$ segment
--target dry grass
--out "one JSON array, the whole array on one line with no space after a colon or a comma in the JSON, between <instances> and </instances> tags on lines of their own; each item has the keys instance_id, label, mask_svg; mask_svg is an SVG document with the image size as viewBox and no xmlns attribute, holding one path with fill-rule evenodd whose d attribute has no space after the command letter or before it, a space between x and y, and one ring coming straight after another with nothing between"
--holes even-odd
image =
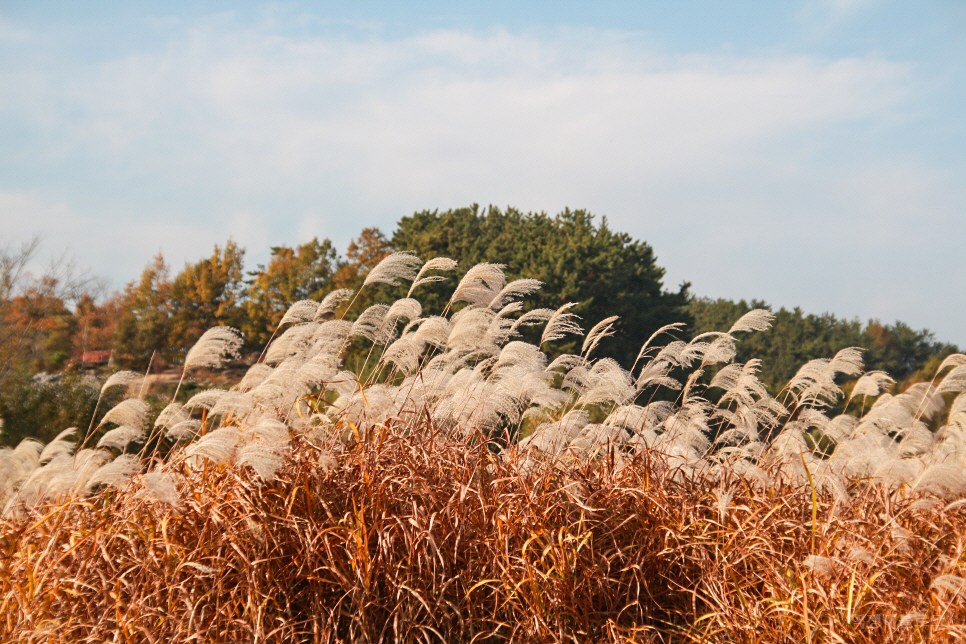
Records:
<instances>
[{"instance_id":1,"label":"dry grass","mask_svg":"<svg viewBox=\"0 0 966 644\"><path fill-rule=\"evenodd\" d=\"M737 479L726 484L732 498L703 482L675 475L654 453L642 452L631 460L608 458L539 464L516 457L497 458L489 451L427 430L392 423L370 428L362 440L334 454L297 438L291 461L272 484L258 484L249 470L207 464L195 471L182 464L182 508L114 492L32 511L27 518L0 523L0 631L3 642L383 642L526 642L940 642L961 640L966 618L962 594L928 586L939 574L956 574L963 565L965 510L902 500L874 486L853 490L852 502L844 506L806 488L758 489Z\"/></svg>"}]
</instances>

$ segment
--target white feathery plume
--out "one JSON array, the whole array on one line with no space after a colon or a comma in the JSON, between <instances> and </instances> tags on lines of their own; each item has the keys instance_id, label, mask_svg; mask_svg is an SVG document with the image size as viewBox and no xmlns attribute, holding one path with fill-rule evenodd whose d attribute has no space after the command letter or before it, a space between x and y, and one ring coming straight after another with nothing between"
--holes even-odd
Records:
<instances>
[{"instance_id":1,"label":"white feathery plume","mask_svg":"<svg viewBox=\"0 0 966 644\"><path fill-rule=\"evenodd\" d=\"M454 271L457 269L458 265L456 261L449 258L442 257L438 257L429 260L424 264L417 274L406 296L410 297L415 288L423 284L442 281L446 279L444 276L424 276L426 272L431 270Z\"/></svg>"},{"instance_id":2,"label":"white feathery plume","mask_svg":"<svg viewBox=\"0 0 966 644\"><path fill-rule=\"evenodd\" d=\"M944 376L938 388L938 393L957 393L966 391L966 364L957 367Z\"/></svg>"},{"instance_id":3,"label":"white feathery plume","mask_svg":"<svg viewBox=\"0 0 966 644\"><path fill-rule=\"evenodd\" d=\"M118 371L110 376L104 383L101 388L102 393L108 389L115 386L130 386L136 384L140 384L143 380L143 375L139 373L131 371Z\"/></svg>"},{"instance_id":4,"label":"white feathery plume","mask_svg":"<svg viewBox=\"0 0 966 644\"><path fill-rule=\"evenodd\" d=\"M401 280L413 281L424 262L411 252L404 251L390 254L377 264L369 273L364 282L363 286L375 283L383 283L393 286L398 286Z\"/></svg>"},{"instance_id":5,"label":"white feathery plume","mask_svg":"<svg viewBox=\"0 0 966 644\"><path fill-rule=\"evenodd\" d=\"M39 465L40 456L44 448L44 444L33 438L25 438L19 442L17 446L11 451L11 457L22 463L31 470Z\"/></svg>"},{"instance_id":6,"label":"white feathery plume","mask_svg":"<svg viewBox=\"0 0 966 644\"><path fill-rule=\"evenodd\" d=\"M175 441L179 441L188 440L195 437L201 429L201 420L188 419L172 425L166 429L165 435L168 440Z\"/></svg>"},{"instance_id":7,"label":"white feathery plume","mask_svg":"<svg viewBox=\"0 0 966 644\"><path fill-rule=\"evenodd\" d=\"M142 442L145 438L145 433L143 429L138 428L125 425L121 425L106 432L97 443L96 448L115 448L123 451L132 442Z\"/></svg>"},{"instance_id":8,"label":"white feathery plume","mask_svg":"<svg viewBox=\"0 0 966 644\"><path fill-rule=\"evenodd\" d=\"M407 335L398 339L388 346L380 358L380 362L395 364L398 369L404 374L409 375L415 372L419 366L419 360L422 352L420 346L413 340L412 336Z\"/></svg>"},{"instance_id":9,"label":"white feathery plume","mask_svg":"<svg viewBox=\"0 0 966 644\"><path fill-rule=\"evenodd\" d=\"M553 309L538 308L525 313L516 320L511 328L511 335L517 334L520 327L527 326L533 326L547 321L552 318L555 312Z\"/></svg>"},{"instance_id":10,"label":"white feathery plume","mask_svg":"<svg viewBox=\"0 0 966 644\"><path fill-rule=\"evenodd\" d=\"M805 567L812 569L818 575L826 577L834 575L839 568L839 564L834 559L814 554L805 558L802 563Z\"/></svg>"},{"instance_id":11,"label":"white feathery plume","mask_svg":"<svg viewBox=\"0 0 966 644\"><path fill-rule=\"evenodd\" d=\"M187 410L199 408L209 410L216 405L221 398L227 393L225 390L217 389L209 389L198 393L193 396L183 405L182 409Z\"/></svg>"},{"instance_id":12,"label":"white feathery plume","mask_svg":"<svg viewBox=\"0 0 966 644\"><path fill-rule=\"evenodd\" d=\"M959 595L966 591L966 579L952 574L943 574L938 576L933 579L930 585L930 590L936 590L948 592L954 595Z\"/></svg>"},{"instance_id":13,"label":"white feathery plume","mask_svg":"<svg viewBox=\"0 0 966 644\"><path fill-rule=\"evenodd\" d=\"M487 307L506 284L506 280L503 270L506 266L502 264L481 263L472 267L462 279L451 297L450 302L467 302Z\"/></svg>"},{"instance_id":14,"label":"white feathery plume","mask_svg":"<svg viewBox=\"0 0 966 644\"><path fill-rule=\"evenodd\" d=\"M499 309L511 301L517 298L522 298L540 290L544 283L539 280L533 279L519 279L509 283L500 290L493 298L488 307L494 309Z\"/></svg>"},{"instance_id":15,"label":"white feathery plume","mask_svg":"<svg viewBox=\"0 0 966 644\"><path fill-rule=\"evenodd\" d=\"M328 315L333 314L340 303L348 300L352 297L354 293L352 289L337 289L327 294L319 304L317 308L313 320L320 321Z\"/></svg>"},{"instance_id":16,"label":"white feathery plume","mask_svg":"<svg viewBox=\"0 0 966 644\"><path fill-rule=\"evenodd\" d=\"M178 491L175 483L176 479L171 473L165 472L149 472L141 475L141 483L143 487L134 494L135 498L143 498L169 504L177 508L181 506L181 497Z\"/></svg>"},{"instance_id":17,"label":"white feathery plume","mask_svg":"<svg viewBox=\"0 0 966 644\"><path fill-rule=\"evenodd\" d=\"M39 457L39 462L43 463L51 460L58 456L71 456L76 445L76 441L68 441L66 438L77 431L77 428L69 428L61 433L45 446Z\"/></svg>"},{"instance_id":18,"label":"white feathery plume","mask_svg":"<svg viewBox=\"0 0 966 644\"><path fill-rule=\"evenodd\" d=\"M613 403L619 405L627 404L636 397L637 392L629 372L625 370L614 360L606 358L597 361L590 370L591 385L581 396L578 404L594 405L604 403Z\"/></svg>"},{"instance_id":19,"label":"white feathery plume","mask_svg":"<svg viewBox=\"0 0 966 644\"><path fill-rule=\"evenodd\" d=\"M874 564L876 561L876 556L868 550L858 546L853 546L848 552L844 558L848 561L860 562L868 564Z\"/></svg>"},{"instance_id":20,"label":"white feathery plume","mask_svg":"<svg viewBox=\"0 0 966 644\"><path fill-rule=\"evenodd\" d=\"M584 364L585 360L582 356L571 354L561 354L554 359L546 368L545 371L549 373L554 371L557 369L564 369L565 371L569 371L575 367Z\"/></svg>"},{"instance_id":21,"label":"white feathery plume","mask_svg":"<svg viewBox=\"0 0 966 644\"><path fill-rule=\"evenodd\" d=\"M422 307L419 301L415 299L406 297L395 301L389 308L385 315L386 321L397 321L404 318L408 320L414 320L420 317L422 311Z\"/></svg>"},{"instance_id":22,"label":"white feathery plume","mask_svg":"<svg viewBox=\"0 0 966 644\"><path fill-rule=\"evenodd\" d=\"M87 490L93 490L101 486L112 487L119 489L124 489L129 485L134 474L141 470L140 459L134 454L122 454L111 462L102 466L95 471L88 480L86 486Z\"/></svg>"},{"instance_id":23,"label":"white feathery plume","mask_svg":"<svg viewBox=\"0 0 966 644\"><path fill-rule=\"evenodd\" d=\"M602 339L606 337L612 336L615 332L613 328L614 324L619 318L619 316L611 316L602 320L592 327L585 338L581 348L581 355L588 356L594 350Z\"/></svg>"},{"instance_id":24,"label":"white feathery plume","mask_svg":"<svg viewBox=\"0 0 966 644\"><path fill-rule=\"evenodd\" d=\"M180 403L172 402L165 407L155 420L154 424L154 428L169 427L189 419L188 414L183 411L183 407Z\"/></svg>"},{"instance_id":25,"label":"white feathery plume","mask_svg":"<svg viewBox=\"0 0 966 644\"><path fill-rule=\"evenodd\" d=\"M672 367L671 361L654 359L647 363L642 369L635 383L637 390L641 391L649 386L664 386L670 389L680 390L683 384L668 375Z\"/></svg>"},{"instance_id":26,"label":"white feathery plume","mask_svg":"<svg viewBox=\"0 0 966 644\"><path fill-rule=\"evenodd\" d=\"M495 371L505 366L514 365L522 366L529 371L541 371L546 368L547 356L537 347L531 344L520 341L511 341L504 346L499 355L497 363L493 366Z\"/></svg>"},{"instance_id":27,"label":"white feathery plume","mask_svg":"<svg viewBox=\"0 0 966 644\"><path fill-rule=\"evenodd\" d=\"M966 473L961 466L943 463L934 463L926 468L911 486L915 491L927 491L950 500L961 497L966 490Z\"/></svg>"},{"instance_id":28,"label":"white feathery plume","mask_svg":"<svg viewBox=\"0 0 966 644\"><path fill-rule=\"evenodd\" d=\"M189 351L184 361L184 369L199 367L210 367L215 368L220 367L228 358L237 359L243 340L241 332L231 327L223 326L216 326L206 331Z\"/></svg>"},{"instance_id":29,"label":"white feathery plume","mask_svg":"<svg viewBox=\"0 0 966 644\"><path fill-rule=\"evenodd\" d=\"M273 367L261 363L252 365L247 371L245 375L240 382L235 385L234 389L241 392L249 392L263 382L273 371Z\"/></svg>"},{"instance_id":30,"label":"white feathery plume","mask_svg":"<svg viewBox=\"0 0 966 644\"><path fill-rule=\"evenodd\" d=\"M718 513L719 522L724 523L728 508L734 496L734 490L725 488L723 486L719 486L713 493L715 500L715 507Z\"/></svg>"},{"instance_id":31,"label":"white feathery plume","mask_svg":"<svg viewBox=\"0 0 966 644\"><path fill-rule=\"evenodd\" d=\"M651 334L651 335L642 346L635 360L634 365L644 356L650 346L650 343L658 336L671 331L681 329L687 325L683 323L673 323L661 327Z\"/></svg>"},{"instance_id":32,"label":"white feathery plume","mask_svg":"<svg viewBox=\"0 0 966 644\"><path fill-rule=\"evenodd\" d=\"M422 310L421 304L416 300L411 298L403 298L393 303L387 310L383 321L378 331L376 338L376 344L386 345L392 342L396 337L396 325L398 321L402 319L413 320L418 319L421 314Z\"/></svg>"},{"instance_id":33,"label":"white feathery plume","mask_svg":"<svg viewBox=\"0 0 966 644\"><path fill-rule=\"evenodd\" d=\"M98 424L113 423L120 425L126 425L138 429L142 429L146 426L147 416L150 411L150 407L147 402L135 398L131 398L123 401L107 412Z\"/></svg>"},{"instance_id":34,"label":"white feathery plume","mask_svg":"<svg viewBox=\"0 0 966 644\"><path fill-rule=\"evenodd\" d=\"M374 304L361 313L353 324L350 331L350 336L359 336L375 342L390 307L384 304Z\"/></svg>"},{"instance_id":35,"label":"white feathery plume","mask_svg":"<svg viewBox=\"0 0 966 644\"><path fill-rule=\"evenodd\" d=\"M291 323L303 323L313 321L320 303L307 299L297 301L289 306L289 307L279 323L279 326Z\"/></svg>"},{"instance_id":36,"label":"white feathery plume","mask_svg":"<svg viewBox=\"0 0 966 644\"><path fill-rule=\"evenodd\" d=\"M829 368L833 370L834 372L852 376L860 374L863 370L864 366L862 358L862 349L857 347L849 347L838 351L829 364Z\"/></svg>"},{"instance_id":37,"label":"white feathery plume","mask_svg":"<svg viewBox=\"0 0 966 644\"><path fill-rule=\"evenodd\" d=\"M189 457L206 458L217 464L229 463L233 458L240 439L240 429L235 426L227 426L210 432L188 446L185 450L185 455Z\"/></svg>"},{"instance_id":38,"label":"white feathery plume","mask_svg":"<svg viewBox=\"0 0 966 644\"><path fill-rule=\"evenodd\" d=\"M860 395L876 397L896 382L889 375L882 371L871 371L861 376L856 382L850 394L850 399Z\"/></svg>"},{"instance_id":39,"label":"white feathery plume","mask_svg":"<svg viewBox=\"0 0 966 644\"><path fill-rule=\"evenodd\" d=\"M213 416L233 416L237 418L243 418L253 410L254 405L253 394L234 391L223 392L209 411L209 414Z\"/></svg>"},{"instance_id":40,"label":"white feathery plume","mask_svg":"<svg viewBox=\"0 0 966 644\"><path fill-rule=\"evenodd\" d=\"M419 326L413 334L413 340L421 345L430 345L439 348L443 348L447 345L447 340L452 330L451 322L447 318L436 316L432 316L419 321Z\"/></svg>"},{"instance_id":41,"label":"white feathery plume","mask_svg":"<svg viewBox=\"0 0 966 644\"><path fill-rule=\"evenodd\" d=\"M308 353L310 355L323 352L338 352L343 349L351 331L353 323L347 320L329 320L319 325L311 338L312 346Z\"/></svg>"},{"instance_id":42,"label":"white feathery plume","mask_svg":"<svg viewBox=\"0 0 966 644\"><path fill-rule=\"evenodd\" d=\"M937 375L949 366L958 367L966 365L966 355L958 353L953 353L946 357L942 362L937 370Z\"/></svg>"},{"instance_id":43,"label":"white feathery plume","mask_svg":"<svg viewBox=\"0 0 966 644\"><path fill-rule=\"evenodd\" d=\"M538 344L542 345L546 342L550 342L563 338L566 334L570 333L579 335L583 333L583 329L575 322L580 317L567 311L577 305L573 302L569 302L558 308L549 319Z\"/></svg>"},{"instance_id":44,"label":"white feathery plume","mask_svg":"<svg viewBox=\"0 0 966 644\"><path fill-rule=\"evenodd\" d=\"M729 335L739 332L761 331L769 329L776 315L765 309L754 309L741 316L732 326L728 332Z\"/></svg>"},{"instance_id":45,"label":"white feathery plume","mask_svg":"<svg viewBox=\"0 0 966 644\"><path fill-rule=\"evenodd\" d=\"M269 364L276 364L292 356L303 356L312 344L312 340L319 327L318 323L310 322L290 327L271 343L266 353L264 361Z\"/></svg>"}]
</instances>

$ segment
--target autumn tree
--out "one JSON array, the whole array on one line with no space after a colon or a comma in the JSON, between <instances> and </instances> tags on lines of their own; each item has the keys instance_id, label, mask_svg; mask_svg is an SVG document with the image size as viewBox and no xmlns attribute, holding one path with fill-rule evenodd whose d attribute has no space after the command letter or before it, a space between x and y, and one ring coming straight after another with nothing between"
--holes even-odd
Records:
<instances>
[{"instance_id":1,"label":"autumn tree","mask_svg":"<svg viewBox=\"0 0 966 644\"><path fill-rule=\"evenodd\" d=\"M171 288L171 333L168 339L172 349L180 353L186 351L209 328L220 325L239 326L245 310L240 306L246 290L244 280L243 261L245 250L230 239L223 248L215 245L212 255L193 264L186 264L183 270L174 278Z\"/></svg>"},{"instance_id":2,"label":"autumn tree","mask_svg":"<svg viewBox=\"0 0 966 644\"><path fill-rule=\"evenodd\" d=\"M272 256L267 266L259 265L256 271L249 272L247 298L244 304L246 314L242 329L246 335L246 342L250 348L262 348L268 341L289 305L297 301L307 299L321 300L333 287L333 277L339 269L339 257L330 240L326 239L320 242L316 237L311 241L293 248L285 246L271 247Z\"/></svg>"},{"instance_id":3,"label":"autumn tree","mask_svg":"<svg viewBox=\"0 0 966 644\"><path fill-rule=\"evenodd\" d=\"M128 367L145 368L156 351L161 359L166 361L172 358L172 348L169 341L172 334L172 283L169 269L161 253L157 254L142 272L139 280L130 282L119 297L112 303L119 311L114 337L114 351Z\"/></svg>"}]
</instances>

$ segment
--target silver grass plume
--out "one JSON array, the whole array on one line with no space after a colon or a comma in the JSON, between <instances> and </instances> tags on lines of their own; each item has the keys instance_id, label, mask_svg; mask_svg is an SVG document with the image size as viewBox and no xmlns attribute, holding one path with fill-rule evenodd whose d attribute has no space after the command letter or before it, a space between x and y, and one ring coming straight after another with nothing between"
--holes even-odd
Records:
<instances>
[{"instance_id":1,"label":"silver grass plume","mask_svg":"<svg viewBox=\"0 0 966 644\"><path fill-rule=\"evenodd\" d=\"M375 283L384 283L394 286L398 286L401 280L413 281L424 262L409 251L391 253L377 264L369 273L364 282L363 286Z\"/></svg>"},{"instance_id":2,"label":"silver grass plume","mask_svg":"<svg viewBox=\"0 0 966 644\"><path fill-rule=\"evenodd\" d=\"M290 305L286 312L279 323L279 326L291 323L301 323L313 321L316 316L316 313L319 307L319 303L312 300L307 299L298 301Z\"/></svg>"},{"instance_id":3,"label":"silver grass plume","mask_svg":"<svg viewBox=\"0 0 966 644\"><path fill-rule=\"evenodd\" d=\"M930 590L935 590L950 593L955 596L962 594L966 591L966 579L952 574L943 574L934 578L930 584Z\"/></svg>"},{"instance_id":4,"label":"silver grass plume","mask_svg":"<svg viewBox=\"0 0 966 644\"><path fill-rule=\"evenodd\" d=\"M328 315L333 314L338 306L341 302L349 300L353 295L352 289L337 289L326 295L318 306L313 319L318 322L323 319Z\"/></svg>"},{"instance_id":5,"label":"silver grass plume","mask_svg":"<svg viewBox=\"0 0 966 644\"><path fill-rule=\"evenodd\" d=\"M566 334L570 333L579 335L583 333L583 330L576 321L580 317L566 311L577 305L571 302L565 304L557 309L549 319L540 340L539 345L563 338Z\"/></svg>"},{"instance_id":6,"label":"silver grass plume","mask_svg":"<svg viewBox=\"0 0 966 644\"><path fill-rule=\"evenodd\" d=\"M614 333L613 325L620 316L611 316L600 321L590 329L585 338L581 348L581 354L586 357L594 350L603 338L612 336Z\"/></svg>"},{"instance_id":7,"label":"silver grass plume","mask_svg":"<svg viewBox=\"0 0 966 644\"><path fill-rule=\"evenodd\" d=\"M363 311L352 325L349 335L363 337L373 342L375 342L383 326L384 321L390 307L384 304L374 304Z\"/></svg>"},{"instance_id":8,"label":"silver grass plume","mask_svg":"<svg viewBox=\"0 0 966 644\"><path fill-rule=\"evenodd\" d=\"M673 323L661 327L651 334L642 346L634 362L634 367L643 358L648 351L652 342L661 334L669 333L672 331L678 330L686 326L684 323Z\"/></svg>"},{"instance_id":9,"label":"silver grass plume","mask_svg":"<svg viewBox=\"0 0 966 644\"><path fill-rule=\"evenodd\" d=\"M139 428L125 425L121 425L106 432L97 443L96 448L115 448L123 451L132 442L140 442L144 440L146 436L144 430Z\"/></svg>"},{"instance_id":10,"label":"silver grass plume","mask_svg":"<svg viewBox=\"0 0 966 644\"><path fill-rule=\"evenodd\" d=\"M210 432L186 448L184 454L189 457L206 458L217 464L230 463L234 457L240 438L241 430L235 426L227 426Z\"/></svg>"},{"instance_id":11,"label":"silver grass plume","mask_svg":"<svg viewBox=\"0 0 966 644\"><path fill-rule=\"evenodd\" d=\"M501 308L514 299L524 297L536 292L544 285L542 281L534 279L518 279L504 286L493 298L488 307L495 310Z\"/></svg>"},{"instance_id":12,"label":"silver grass plume","mask_svg":"<svg viewBox=\"0 0 966 644\"><path fill-rule=\"evenodd\" d=\"M209 410L216 405L219 400L227 393L225 390L217 389L209 389L198 393L193 396L184 404L182 409L187 410L200 408L201 409Z\"/></svg>"},{"instance_id":13,"label":"silver grass plume","mask_svg":"<svg viewBox=\"0 0 966 644\"><path fill-rule=\"evenodd\" d=\"M407 298L411 296L416 287L424 284L442 281L447 278L441 276L424 276L426 272L431 270L450 271L455 271L459 264L454 260L443 257L438 257L429 260L424 264L417 274L407 294Z\"/></svg>"},{"instance_id":14,"label":"silver grass plume","mask_svg":"<svg viewBox=\"0 0 966 644\"><path fill-rule=\"evenodd\" d=\"M182 441L189 440L197 436L201 428L201 420L188 419L172 425L166 429L165 436L168 440L175 441Z\"/></svg>"},{"instance_id":15,"label":"silver grass plume","mask_svg":"<svg viewBox=\"0 0 966 644\"><path fill-rule=\"evenodd\" d=\"M66 439L79 431L76 427L64 430L45 446L39 457L39 463L43 463L51 460L57 456L73 454L73 450L77 443Z\"/></svg>"},{"instance_id":16,"label":"silver grass plume","mask_svg":"<svg viewBox=\"0 0 966 644\"><path fill-rule=\"evenodd\" d=\"M199 367L220 367L227 358L238 359L242 341L242 333L232 327L218 326L207 330L189 351L184 361L184 369Z\"/></svg>"},{"instance_id":17,"label":"silver grass plume","mask_svg":"<svg viewBox=\"0 0 966 644\"><path fill-rule=\"evenodd\" d=\"M291 327L284 332L269 345L264 361L268 364L277 364L289 357L303 355L311 346L313 336L320 326L315 323L303 323Z\"/></svg>"},{"instance_id":18,"label":"silver grass plume","mask_svg":"<svg viewBox=\"0 0 966 644\"><path fill-rule=\"evenodd\" d=\"M182 505L181 498L175 483L176 479L171 473L154 471L143 474L140 476L142 487L134 494L135 498L143 498L169 504L178 509Z\"/></svg>"},{"instance_id":19,"label":"silver grass plume","mask_svg":"<svg viewBox=\"0 0 966 644\"><path fill-rule=\"evenodd\" d=\"M882 371L872 371L862 375L856 382L850 394L850 399L860 395L864 397L869 396L876 397L896 382L889 375Z\"/></svg>"},{"instance_id":20,"label":"silver grass plume","mask_svg":"<svg viewBox=\"0 0 966 644\"><path fill-rule=\"evenodd\" d=\"M955 367L966 365L966 355L955 353L945 357L937 370L937 375L950 366Z\"/></svg>"},{"instance_id":21,"label":"silver grass plume","mask_svg":"<svg viewBox=\"0 0 966 644\"><path fill-rule=\"evenodd\" d=\"M92 490L102 486L113 487L119 489L126 488L131 482L133 475L141 469L140 459L134 454L124 454L119 456L111 462L104 465L95 471L87 482L87 489Z\"/></svg>"},{"instance_id":22,"label":"silver grass plume","mask_svg":"<svg viewBox=\"0 0 966 644\"><path fill-rule=\"evenodd\" d=\"M770 311L763 309L754 309L743 315L732 325L728 332L729 335L738 332L762 331L770 328L775 317Z\"/></svg>"},{"instance_id":23,"label":"silver grass plume","mask_svg":"<svg viewBox=\"0 0 966 644\"><path fill-rule=\"evenodd\" d=\"M239 392L249 392L263 382L273 371L273 367L265 364L255 364L250 367L240 382L233 387Z\"/></svg>"},{"instance_id":24,"label":"silver grass plume","mask_svg":"<svg viewBox=\"0 0 966 644\"><path fill-rule=\"evenodd\" d=\"M966 364L956 367L945 376L938 387L938 393L944 393L962 392L966 391Z\"/></svg>"},{"instance_id":25,"label":"silver grass plume","mask_svg":"<svg viewBox=\"0 0 966 644\"><path fill-rule=\"evenodd\" d=\"M139 384L144 380L141 374L131 371L118 371L110 376L104 383L101 388L101 393L114 386L130 386L135 384Z\"/></svg>"},{"instance_id":26,"label":"silver grass plume","mask_svg":"<svg viewBox=\"0 0 966 644\"><path fill-rule=\"evenodd\" d=\"M503 288L506 284L506 279L503 270L506 266L502 264L481 263L472 267L462 279L451 297L450 302L466 302L483 306L488 306Z\"/></svg>"},{"instance_id":27,"label":"silver grass plume","mask_svg":"<svg viewBox=\"0 0 966 644\"><path fill-rule=\"evenodd\" d=\"M188 414L183 411L183 406L179 403L174 402L167 405L158 416L155 420L154 425L155 428L167 428L189 419Z\"/></svg>"},{"instance_id":28,"label":"silver grass plume","mask_svg":"<svg viewBox=\"0 0 966 644\"><path fill-rule=\"evenodd\" d=\"M146 425L147 421L147 416L150 411L150 407L147 402L136 398L132 398L122 401L106 413L98 424L113 423L120 425L125 425L142 430Z\"/></svg>"}]
</instances>

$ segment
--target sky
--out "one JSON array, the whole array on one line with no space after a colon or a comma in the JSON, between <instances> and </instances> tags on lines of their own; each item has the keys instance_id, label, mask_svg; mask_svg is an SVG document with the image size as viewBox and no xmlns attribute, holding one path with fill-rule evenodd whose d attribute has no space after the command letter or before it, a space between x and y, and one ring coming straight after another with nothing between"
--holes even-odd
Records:
<instances>
[{"instance_id":1,"label":"sky","mask_svg":"<svg viewBox=\"0 0 966 644\"><path fill-rule=\"evenodd\" d=\"M40 233L47 254L66 252L116 288L135 278L160 250L175 272L231 238L247 249L246 266L267 262L270 247L330 238L341 250L368 225L390 234L397 220L414 212L486 204L554 214L567 207L587 209L654 248L669 290L686 281L697 296L763 300L774 306L931 329L939 340L966 346L966 3L961 0L907 2L876 0L613 2L205 2L0 2L0 244L16 244Z\"/></svg>"}]
</instances>

